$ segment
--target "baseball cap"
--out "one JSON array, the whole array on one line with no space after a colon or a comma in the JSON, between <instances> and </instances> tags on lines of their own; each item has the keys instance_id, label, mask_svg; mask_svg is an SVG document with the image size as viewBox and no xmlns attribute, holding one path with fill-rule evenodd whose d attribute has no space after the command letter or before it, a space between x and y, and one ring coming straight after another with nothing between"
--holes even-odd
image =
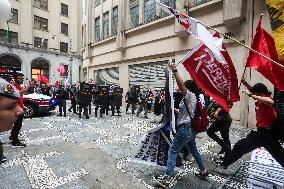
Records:
<instances>
[{"instance_id":1,"label":"baseball cap","mask_svg":"<svg viewBox=\"0 0 284 189\"><path fill-rule=\"evenodd\" d=\"M5 80L1 78L0 79L0 96L8 97L9 98L18 99L20 95L19 94L11 84Z\"/></svg>"}]
</instances>

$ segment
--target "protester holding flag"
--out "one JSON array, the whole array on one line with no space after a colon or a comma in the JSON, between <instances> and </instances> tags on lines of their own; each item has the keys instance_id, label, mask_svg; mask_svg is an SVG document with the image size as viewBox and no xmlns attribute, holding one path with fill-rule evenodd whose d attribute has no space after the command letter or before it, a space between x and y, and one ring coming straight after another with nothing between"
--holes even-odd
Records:
<instances>
[{"instance_id":1,"label":"protester holding flag","mask_svg":"<svg viewBox=\"0 0 284 189\"><path fill-rule=\"evenodd\" d=\"M175 75L176 81L180 89L184 96L184 100L181 101L179 105L178 113L177 125L176 129L177 131L174 139L168 153L168 158L165 175L159 176L153 176L154 179L159 185L167 188L170 184L173 178L173 172L176 164L176 160L181 150L184 146L187 146L192 154L198 165L200 172L195 175L204 180L208 176L208 172L205 169L204 163L201 155L198 151L196 145L195 139L197 134L191 126L191 119L194 115L197 99L200 93L200 89L193 80L189 80L184 82L177 70L175 64L171 64L170 66Z\"/></svg>"},{"instance_id":2,"label":"protester holding flag","mask_svg":"<svg viewBox=\"0 0 284 189\"><path fill-rule=\"evenodd\" d=\"M273 106L274 105L274 101L271 96L271 93L264 84L258 83L251 87L246 81L242 78L241 82L250 90L243 90L247 95L255 100L256 100L255 106L256 116L256 123L257 131L252 131L246 138L242 139L235 144L232 150L228 156L222 161L215 159L212 160L218 165L220 165L225 168L232 164L239 159L244 155L258 148L263 147L267 150L278 163L284 168L284 150L280 143L278 138L273 128L273 123L275 122L277 115L275 110Z\"/></svg>"}]
</instances>

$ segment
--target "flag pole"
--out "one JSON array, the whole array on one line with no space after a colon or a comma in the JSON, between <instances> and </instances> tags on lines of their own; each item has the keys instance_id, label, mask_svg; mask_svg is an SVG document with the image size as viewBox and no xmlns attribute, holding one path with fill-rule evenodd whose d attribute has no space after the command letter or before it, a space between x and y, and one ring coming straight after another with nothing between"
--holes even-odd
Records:
<instances>
[{"instance_id":1,"label":"flag pole","mask_svg":"<svg viewBox=\"0 0 284 189\"><path fill-rule=\"evenodd\" d=\"M222 32L221 32L218 30L201 22L197 20L195 21L206 27L216 32L217 32L222 35L226 38L230 39L235 42L243 46L251 51L252 51L265 59L271 62L277 66L284 69L284 66L281 64L264 55L248 46L229 36Z\"/></svg>"}]
</instances>

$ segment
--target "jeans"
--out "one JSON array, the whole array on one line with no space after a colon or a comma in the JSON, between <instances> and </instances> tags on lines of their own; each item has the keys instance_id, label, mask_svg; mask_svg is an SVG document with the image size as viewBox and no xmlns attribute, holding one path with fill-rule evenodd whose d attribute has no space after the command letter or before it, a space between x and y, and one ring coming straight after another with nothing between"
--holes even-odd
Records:
<instances>
[{"instance_id":1,"label":"jeans","mask_svg":"<svg viewBox=\"0 0 284 189\"><path fill-rule=\"evenodd\" d=\"M197 149L195 139L197 134L188 123L183 123L185 124L181 124L177 130L177 132L170 148L168 154L168 158L166 170L166 175L169 176L173 176L173 172L176 164L176 160L178 156L178 155L183 147L186 146L191 153L197 163L199 168L201 172L205 171L205 168L202 157L198 150Z\"/></svg>"}]
</instances>

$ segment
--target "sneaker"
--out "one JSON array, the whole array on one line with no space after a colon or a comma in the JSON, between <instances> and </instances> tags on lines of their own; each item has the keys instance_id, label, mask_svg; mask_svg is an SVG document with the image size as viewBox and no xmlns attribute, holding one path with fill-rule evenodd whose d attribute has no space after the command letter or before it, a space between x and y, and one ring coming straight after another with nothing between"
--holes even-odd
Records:
<instances>
[{"instance_id":1,"label":"sneaker","mask_svg":"<svg viewBox=\"0 0 284 189\"><path fill-rule=\"evenodd\" d=\"M7 159L4 155L3 158L1 162L1 163L5 163L7 160Z\"/></svg>"},{"instance_id":2,"label":"sneaker","mask_svg":"<svg viewBox=\"0 0 284 189\"><path fill-rule=\"evenodd\" d=\"M156 183L157 184L162 187L166 189L170 187L169 186L171 182L173 179L172 177L166 175L162 175L160 176L153 176L153 179Z\"/></svg>"},{"instance_id":3,"label":"sneaker","mask_svg":"<svg viewBox=\"0 0 284 189\"><path fill-rule=\"evenodd\" d=\"M90 116L86 115L86 119L90 119Z\"/></svg>"},{"instance_id":4,"label":"sneaker","mask_svg":"<svg viewBox=\"0 0 284 189\"><path fill-rule=\"evenodd\" d=\"M205 180L203 179L207 179L205 178L210 174L206 171L204 172L200 172L195 174L197 178L198 177L200 179Z\"/></svg>"},{"instance_id":5,"label":"sneaker","mask_svg":"<svg viewBox=\"0 0 284 189\"><path fill-rule=\"evenodd\" d=\"M26 147L26 144L22 143L19 141L13 142L15 141L11 142L11 146L14 148L21 147L19 148Z\"/></svg>"},{"instance_id":6,"label":"sneaker","mask_svg":"<svg viewBox=\"0 0 284 189\"><path fill-rule=\"evenodd\" d=\"M224 169L227 169L227 167L223 165L223 161L219 159L215 158L213 158L212 161L215 165Z\"/></svg>"}]
</instances>

